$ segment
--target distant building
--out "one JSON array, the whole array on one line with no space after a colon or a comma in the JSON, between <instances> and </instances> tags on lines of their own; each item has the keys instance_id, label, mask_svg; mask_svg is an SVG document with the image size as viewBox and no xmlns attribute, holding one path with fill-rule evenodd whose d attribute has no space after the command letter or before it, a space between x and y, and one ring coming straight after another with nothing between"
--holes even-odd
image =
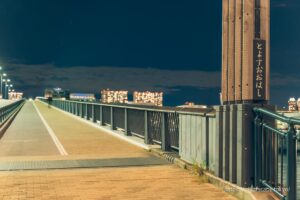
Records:
<instances>
[{"instance_id":1,"label":"distant building","mask_svg":"<svg viewBox=\"0 0 300 200\"><path fill-rule=\"evenodd\" d=\"M149 92L151 91L141 92L135 91L133 94L133 100L134 104L154 105L157 106L163 106L163 92Z\"/></svg>"},{"instance_id":2,"label":"distant building","mask_svg":"<svg viewBox=\"0 0 300 200\"><path fill-rule=\"evenodd\" d=\"M23 98L23 93L17 92L9 92L8 96L9 94L9 100L19 100Z\"/></svg>"},{"instance_id":3,"label":"distant building","mask_svg":"<svg viewBox=\"0 0 300 200\"><path fill-rule=\"evenodd\" d=\"M128 91L119 90L117 91L106 89L101 91L101 102L104 103L128 103Z\"/></svg>"},{"instance_id":4,"label":"distant building","mask_svg":"<svg viewBox=\"0 0 300 200\"><path fill-rule=\"evenodd\" d=\"M51 89L47 88L46 90L45 88L44 95L45 98L53 97L53 93L54 93L53 89Z\"/></svg>"},{"instance_id":5,"label":"distant building","mask_svg":"<svg viewBox=\"0 0 300 200\"><path fill-rule=\"evenodd\" d=\"M290 98L288 102L289 110L290 112L294 112L297 111L297 104L296 99L292 97L293 98Z\"/></svg>"},{"instance_id":6,"label":"distant building","mask_svg":"<svg viewBox=\"0 0 300 200\"><path fill-rule=\"evenodd\" d=\"M70 96L70 100L85 101L95 101L95 96L94 94L84 93L71 93Z\"/></svg>"},{"instance_id":7,"label":"distant building","mask_svg":"<svg viewBox=\"0 0 300 200\"><path fill-rule=\"evenodd\" d=\"M60 88L49 88L45 89L44 93L44 97L46 98L50 97L60 99L69 99L70 94L69 90L64 90Z\"/></svg>"},{"instance_id":8,"label":"distant building","mask_svg":"<svg viewBox=\"0 0 300 200\"><path fill-rule=\"evenodd\" d=\"M205 105L197 105L193 102L186 102L184 103L186 104L182 105L176 107L185 108L207 108L207 106Z\"/></svg>"}]
</instances>

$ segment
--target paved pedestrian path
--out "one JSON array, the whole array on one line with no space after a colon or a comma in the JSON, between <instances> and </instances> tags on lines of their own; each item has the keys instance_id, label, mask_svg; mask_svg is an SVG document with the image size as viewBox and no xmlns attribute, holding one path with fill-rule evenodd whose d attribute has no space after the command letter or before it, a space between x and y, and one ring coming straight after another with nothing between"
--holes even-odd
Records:
<instances>
[{"instance_id":1,"label":"paved pedestrian path","mask_svg":"<svg viewBox=\"0 0 300 200\"><path fill-rule=\"evenodd\" d=\"M120 200L133 199L142 200L151 199L201 199L206 200L235 199L223 191L217 188L198 177L169 163L162 159L154 156L147 151L111 135L57 110L38 102L27 102L22 109L11 126L0 141L0 199L57 199L61 200L70 199L101 199L105 200L114 199ZM66 151L62 155L61 148Z\"/></svg>"},{"instance_id":2,"label":"paved pedestrian path","mask_svg":"<svg viewBox=\"0 0 300 200\"><path fill-rule=\"evenodd\" d=\"M3 136L0 141L0 157L5 156L25 156L48 155L59 155L59 152L52 140L41 120L32 103L33 102L26 102L22 109L16 117L14 121Z\"/></svg>"}]
</instances>

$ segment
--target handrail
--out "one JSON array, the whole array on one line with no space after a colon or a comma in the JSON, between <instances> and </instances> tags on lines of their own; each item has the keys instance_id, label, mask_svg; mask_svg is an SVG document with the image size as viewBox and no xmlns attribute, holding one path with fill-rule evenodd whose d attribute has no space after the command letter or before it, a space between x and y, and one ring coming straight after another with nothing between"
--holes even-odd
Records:
<instances>
[{"instance_id":1,"label":"handrail","mask_svg":"<svg viewBox=\"0 0 300 200\"><path fill-rule=\"evenodd\" d=\"M19 106L24 102L24 99L23 99L16 101L10 104L5 105L5 106L0 108L0 126L2 126L5 121L10 117L15 110Z\"/></svg>"},{"instance_id":2,"label":"handrail","mask_svg":"<svg viewBox=\"0 0 300 200\"><path fill-rule=\"evenodd\" d=\"M291 117L287 117L279 114L277 113L272 112L266 109L262 108L255 107L253 110L258 114L260 113L270 117L272 117L276 119L289 124L300 125L300 119L295 118Z\"/></svg>"},{"instance_id":3,"label":"handrail","mask_svg":"<svg viewBox=\"0 0 300 200\"><path fill-rule=\"evenodd\" d=\"M190 114L204 116L211 117L215 117L215 115L216 114L212 113L213 109L208 109L204 111L200 112L198 111L194 111L179 109L175 108L175 107L171 109L167 109L163 107L161 109L160 107L154 108L150 108L146 106L144 107L141 106L141 107L130 105L123 105L115 104L91 102L78 101L70 100L65 100L55 99L53 100L66 101L76 103L93 105L108 106L118 108L124 108L138 110L147 111L151 111L169 113ZM38 97L38 99L42 99L46 100L46 98L42 97Z\"/></svg>"},{"instance_id":4,"label":"handrail","mask_svg":"<svg viewBox=\"0 0 300 200\"><path fill-rule=\"evenodd\" d=\"M295 125L300 125L300 119L295 118L291 117L287 117L274 112L268 110L264 108L255 107L253 110L256 115L254 122L255 127L254 131L255 159L255 185L259 187L259 183L273 191L276 195L282 199L296 199L297 171L297 151L296 144L298 137L295 129ZM273 167L269 168L274 165L278 167L278 160L279 149L281 156L281 161L280 166L281 170L280 174L281 180L277 184L281 189L281 191L274 189L274 184L276 184L276 179L271 178L270 174L275 173L277 173L275 168ZM281 130L274 125L274 127L272 127L276 119L280 121L288 124L288 129L286 132ZM286 151L287 159L287 168L284 176L283 170L283 155ZM282 187L285 186L283 182L283 176L287 177L286 183L286 187L290 191L286 194L282 191ZM278 141L280 137L281 141L280 148ZM278 174L275 174L275 176L279 177ZM267 167L269 171L266 172ZM278 157L275 159L273 158Z\"/></svg>"}]
</instances>

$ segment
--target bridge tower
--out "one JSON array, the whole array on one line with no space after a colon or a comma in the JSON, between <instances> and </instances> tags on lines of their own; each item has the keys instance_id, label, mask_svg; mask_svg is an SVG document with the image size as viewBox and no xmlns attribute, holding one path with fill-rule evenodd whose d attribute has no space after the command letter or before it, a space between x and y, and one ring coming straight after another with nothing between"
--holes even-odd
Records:
<instances>
[{"instance_id":1,"label":"bridge tower","mask_svg":"<svg viewBox=\"0 0 300 200\"><path fill-rule=\"evenodd\" d=\"M270 97L269 87L270 61L270 0L222 0L223 5L222 32L222 82L221 105L215 107L216 111L216 131L219 136L215 145L220 156L215 162L215 171L217 176L243 187L250 187L254 182L254 131L253 126L254 120L253 107L267 107L274 110L274 107L268 105Z\"/></svg>"},{"instance_id":2,"label":"bridge tower","mask_svg":"<svg viewBox=\"0 0 300 200\"><path fill-rule=\"evenodd\" d=\"M223 104L243 103L267 103L270 98L269 90L270 58L270 4L269 0L223 0L222 37L222 100Z\"/></svg>"}]
</instances>

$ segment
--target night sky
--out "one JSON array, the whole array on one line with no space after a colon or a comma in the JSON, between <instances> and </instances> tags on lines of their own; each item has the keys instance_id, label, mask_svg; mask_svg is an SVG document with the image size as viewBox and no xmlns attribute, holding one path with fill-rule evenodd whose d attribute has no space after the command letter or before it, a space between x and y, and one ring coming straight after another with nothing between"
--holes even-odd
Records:
<instances>
[{"instance_id":1,"label":"night sky","mask_svg":"<svg viewBox=\"0 0 300 200\"><path fill-rule=\"evenodd\" d=\"M106 88L115 89L165 91L165 104L172 105L182 104L186 101L193 101L197 103L211 105L219 103L221 60L221 35L222 5L221 0L206 1L194 0L144 0L113 0L107 1L93 0L0 0L0 63L12 79L16 89L24 92L27 97L32 97L43 94L44 87L58 87L69 89L73 92L87 92L100 93L100 89ZM300 97L300 37L300 0L271 0L271 99L273 104L284 105L290 96Z\"/></svg>"}]
</instances>

